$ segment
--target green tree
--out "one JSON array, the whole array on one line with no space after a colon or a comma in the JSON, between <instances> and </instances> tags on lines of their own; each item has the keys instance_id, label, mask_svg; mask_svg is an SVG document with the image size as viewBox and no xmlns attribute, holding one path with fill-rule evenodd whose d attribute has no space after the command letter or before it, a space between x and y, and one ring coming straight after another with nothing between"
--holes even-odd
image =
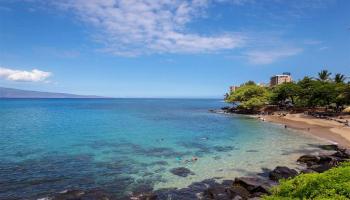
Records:
<instances>
[{"instance_id":1,"label":"green tree","mask_svg":"<svg viewBox=\"0 0 350 200\"><path fill-rule=\"evenodd\" d=\"M313 107L315 106L312 101L312 95L314 87L314 83L317 82L311 78L307 76L305 77L297 83L300 89L298 93L298 97L297 106L302 107Z\"/></svg>"},{"instance_id":2,"label":"green tree","mask_svg":"<svg viewBox=\"0 0 350 200\"><path fill-rule=\"evenodd\" d=\"M269 96L270 94L267 88L256 85L250 84L244 84L234 92L232 92L226 100L227 102L234 103L238 103L238 109L244 110L248 112L255 112L261 108L268 103Z\"/></svg>"},{"instance_id":3,"label":"green tree","mask_svg":"<svg viewBox=\"0 0 350 200\"><path fill-rule=\"evenodd\" d=\"M316 81L315 83L314 81L313 87L311 93L311 101L313 106L328 106L335 102L336 96L337 98L336 84L331 82L326 82Z\"/></svg>"},{"instance_id":4,"label":"green tree","mask_svg":"<svg viewBox=\"0 0 350 200\"><path fill-rule=\"evenodd\" d=\"M345 104L346 105L350 105L350 84L339 83L337 84L335 89L336 93L336 98L335 96L334 102L336 105L336 111L339 112L344 109Z\"/></svg>"},{"instance_id":5,"label":"green tree","mask_svg":"<svg viewBox=\"0 0 350 200\"><path fill-rule=\"evenodd\" d=\"M277 104L284 105L286 101L290 100L293 105L295 104L296 100L297 99L301 89L300 86L292 82L288 83L284 83L277 86L273 89L271 96L271 102L275 104Z\"/></svg>"},{"instance_id":6,"label":"green tree","mask_svg":"<svg viewBox=\"0 0 350 200\"><path fill-rule=\"evenodd\" d=\"M329 70L322 70L322 71L318 73L318 78L317 80L325 82L323 81L326 81L330 80L331 73L327 71Z\"/></svg>"},{"instance_id":7,"label":"green tree","mask_svg":"<svg viewBox=\"0 0 350 200\"><path fill-rule=\"evenodd\" d=\"M337 73L334 78L334 82L339 83L344 83L346 79L345 75L338 73Z\"/></svg>"},{"instance_id":8,"label":"green tree","mask_svg":"<svg viewBox=\"0 0 350 200\"><path fill-rule=\"evenodd\" d=\"M256 83L254 81L250 80L245 83L240 85L240 86L251 85L256 85Z\"/></svg>"},{"instance_id":9,"label":"green tree","mask_svg":"<svg viewBox=\"0 0 350 200\"><path fill-rule=\"evenodd\" d=\"M241 85L240 88L226 96L226 102L236 103L239 109L250 111L257 111L268 103L283 105L290 101L294 106L304 108L309 108L324 107L326 111L330 108L334 108L334 110L338 112L342 110L346 105L350 105L350 83L345 83L345 75L340 74L336 74L332 82L330 78L331 73L326 70L322 70L318 75L318 79L313 79L307 76L297 82L285 83L278 85L273 88L261 87L257 85L252 81L249 81Z\"/></svg>"}]
</instances>

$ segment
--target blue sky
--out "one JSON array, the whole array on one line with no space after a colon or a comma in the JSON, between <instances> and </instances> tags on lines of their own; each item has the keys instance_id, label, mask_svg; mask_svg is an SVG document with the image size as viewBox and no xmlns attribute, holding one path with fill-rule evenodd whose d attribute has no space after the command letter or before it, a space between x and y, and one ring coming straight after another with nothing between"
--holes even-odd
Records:
<instances>
[{"instance_id":1,"label":"blue sky","mask_svg":"<svg viewBox=\"0 0 350 200\"><path fill-rule=\"evenodd\" d=\"M59 0L55 1L35 0L0 0L0 86L34 90L88 94L116 97L220 97L227 91L229 86L250 80L267 83L271 75L290 71L294 79L299 79L306 75L313 76L322 69L327 69L335 73L343 73L350 77L350 0L297 0L293 1L273 0L196 0L190 1L162 0Z\"/></svg>"}]
</instances>

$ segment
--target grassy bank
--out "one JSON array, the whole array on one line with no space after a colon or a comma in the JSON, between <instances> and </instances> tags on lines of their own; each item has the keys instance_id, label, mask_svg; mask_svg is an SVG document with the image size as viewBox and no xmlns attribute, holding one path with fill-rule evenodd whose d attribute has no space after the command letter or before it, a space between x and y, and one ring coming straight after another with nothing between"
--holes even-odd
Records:
<instances>
[{"instance_id":1,"label":"grassy bank","mask_svg":"<svg viewBox=\"0 0 350 200\"><path fill-rule=\"evenodd\" d=\"M347 162L340 165L339 167L333 168L323 173L301 174L294 178L287 180L282 180L279 186L274 187L272 190L272 195L263 197L264 200L279 200L283 199L287 200L302 199L307 199L324 200L328 199L337 200L343 200L350 199L350 162Z\"/></svg>"}]
</instances>

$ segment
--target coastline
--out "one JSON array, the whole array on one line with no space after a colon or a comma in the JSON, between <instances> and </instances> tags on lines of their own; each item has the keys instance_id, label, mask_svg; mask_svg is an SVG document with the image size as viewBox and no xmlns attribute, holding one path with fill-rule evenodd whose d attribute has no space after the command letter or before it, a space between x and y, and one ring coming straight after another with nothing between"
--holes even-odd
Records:
<instances>
[{"instance_id":1,"label":"coastline","mask_svg":"<svg viewBox=\"0 0 350 200\"><path fill-rule=\"evenodd\" d=\"M346 127L342 124L333 120L321 119L306 115L302 114L288 114L285 116L271 115L267 115L261 116L265 121L285 125L289 128L296 130L304 132L302 133L310 134L317 137L325 140L331 143L337 144L341 146L349 148L350 146L350 127Z\"/></svg>"}]
</instances>

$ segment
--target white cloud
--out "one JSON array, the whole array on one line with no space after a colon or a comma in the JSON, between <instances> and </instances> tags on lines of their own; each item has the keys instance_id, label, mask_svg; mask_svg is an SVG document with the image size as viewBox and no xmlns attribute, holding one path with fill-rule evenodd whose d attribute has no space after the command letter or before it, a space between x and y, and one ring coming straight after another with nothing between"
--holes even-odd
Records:
<instances>
[{"instance_id":1,"label":"white cloud","mask_svg":"<svg viewBox=\"0 0 350 200\"><path fill-rule=\"evenodd\" d=\"M300 48L285 48L283 49L263 50L254 50L246 52L245 55L249 62L253 64L270 64L274 62L283 58L296 55L302 52L304 50Z\"/></svg>"},{"instance_id":2,"label":"white cloud","mask_svg":"<svg viewBox=\"0 0 350 200\"><path fill-rule=\"evenodd\" d=\"M194 19L203 15L205 10L208 6L210 0L193 0L189 1L171 0L71 0L56 1L55 5L62 9L71 11L82 21L98 29L100 35L96 38L101 42L105 44L105 51L118 55L131 56L155 53L203 53L214 52L233 49L241 46L245 43L245 38L242 34L236 33L226 33L211 35L204 35L192 32L186 29L186 25Z\"/></svg>"},{"instance_id":3,"label":"white cloud","mask_svg":"<svg viewBox=\"0 0 350 200\"><path fill-rule=\"evenodd\" d=\"M34 69L30 71L19 70L15 70L7 68L0 67L0 77L4 78L8 80L15 81L34 82L39 82L46 81L52 74L51 72L47 72L36 69Z\"/></svg>"}]
</instances>

